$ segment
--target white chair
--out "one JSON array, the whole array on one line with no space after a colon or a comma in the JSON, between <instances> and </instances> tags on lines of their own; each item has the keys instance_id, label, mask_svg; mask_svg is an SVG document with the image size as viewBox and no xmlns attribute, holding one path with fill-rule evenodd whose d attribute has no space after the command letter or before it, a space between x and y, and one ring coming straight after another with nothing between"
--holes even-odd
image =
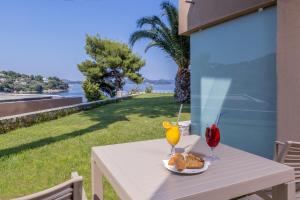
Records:
<instances>
[{"instance_id":1,"label":"white chair","mask_svg":"<svg viewBox=\"0 0 300 200\"><path fill-rule=\"evenodd\" d=\"M289 166L294 168L295 173L296 193L296 199L300 199L300 142L288 141L284 143L279 141L275 141L275 151L274 160L278 162ZM262 200L260 199L267 200L272 200L272 192L270 188L269 190L265 190L257 192L254 195L242 198L241 200Z\"/></svg>"},{"instance_id":2,"label":"white chair","mask_svg":"<svg viewBox=\"0 0 300 200\"><path fill-rule=\"evenodd\" d=\"M37 193L14 199L15 200L87 200L85 192L83 188L83 180L82 176L79 176L77 172L72 172L71 177L71 179L65 182L53 187Z\"/></svg>"}]
</instances>

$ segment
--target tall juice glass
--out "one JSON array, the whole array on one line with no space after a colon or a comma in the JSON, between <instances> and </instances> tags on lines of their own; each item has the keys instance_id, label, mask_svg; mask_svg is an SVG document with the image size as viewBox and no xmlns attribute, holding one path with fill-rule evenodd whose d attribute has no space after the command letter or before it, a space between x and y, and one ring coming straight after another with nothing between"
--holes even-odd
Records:
<instances>
[{"instance_id":1,"label":"tall juice glass","mask_svg":"<svg viewBox=\"0 0 300 200\"><path fill-rule=\"evenodd\" d=\"M206 141L211 150L211 156L207 158L211 161L219 160L219 159L214 153L214 148L217 147L220 141L220 131L216 124L214 124L210 127L208 127L207 126L205 135L206 137Z\"/></svg>"},{"instance_id":2,"label":"tall juice glass","mask_svg":"<svg viewBox=\"0 0 300 200\"><path fill-rule=\"evenodd\" d=\"M171 151L169 155L173 155L175 152L175 147L178 143L180 139L180 132L178 124L175 124L175 125L168 122L164 122L163 125L166 131L166 138L168 142L171 146Z\"/></svg>"}]
</instances>

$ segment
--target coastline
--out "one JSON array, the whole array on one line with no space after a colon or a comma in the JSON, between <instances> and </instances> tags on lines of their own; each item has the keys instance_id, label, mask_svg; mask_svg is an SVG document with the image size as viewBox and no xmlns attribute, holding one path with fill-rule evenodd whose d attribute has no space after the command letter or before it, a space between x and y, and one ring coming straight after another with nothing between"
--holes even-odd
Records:
<instances>
[{"instance_id":1,"label":"coastline","mask_svg":"<svg viewBox=\"0 0 300 200\"><path fill-rule=\"evenodd\" d=\"M39 94L53 94L67 92L70 90L68 88L67 90L57 89L51 90L53 89L49 90L44 90L42 91L44 92L40 93L34 91L26 92L0 92L0 95L24 95Z\"/></svg>"},{"instance_id":2,"label":"coastline","mask_svg":"<svg viewBox=\"0 0 300 200\"><path fill-rule=\"evenodd\" d=\"M51 89L47 90L43 90L42 95L43 93L46 94L53 94L58 93L67 92L70 90L68 89L64 90L62 89Z\"/></svg>"}]
</instances>

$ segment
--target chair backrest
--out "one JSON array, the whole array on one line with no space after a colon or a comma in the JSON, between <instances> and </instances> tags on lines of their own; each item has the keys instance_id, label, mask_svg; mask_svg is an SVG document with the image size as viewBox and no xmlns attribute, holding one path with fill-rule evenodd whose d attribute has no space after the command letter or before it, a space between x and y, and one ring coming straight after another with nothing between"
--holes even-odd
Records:
<instances>
[{"instance_id":1,"label":"chair backrest","mask_svg":"<svg viewBox=\"0 0 300 200\"><path fill-rule=\"evenodd\" d=\"M276 150L277 154L275 157L275 160L279 162L294 168L295 174L295 178L296 182L300 182L300 142L288 141L283 144L281 149L279 150L281 151Z\"/></svg>"},{"instance_id":2,"label":"chair backrest","mask_svg":"<svg viewBox=\"0 0 300 200\"><path fill-rule=\"evenodd\" d=\"M76 176L71 179L63 183L43 191L37 193L22 197L14 199L15 200L82 200L83 198L82 191L83 193L83 186L82 188L83 178L80 176Z\"/></svg>"}]
</instances>

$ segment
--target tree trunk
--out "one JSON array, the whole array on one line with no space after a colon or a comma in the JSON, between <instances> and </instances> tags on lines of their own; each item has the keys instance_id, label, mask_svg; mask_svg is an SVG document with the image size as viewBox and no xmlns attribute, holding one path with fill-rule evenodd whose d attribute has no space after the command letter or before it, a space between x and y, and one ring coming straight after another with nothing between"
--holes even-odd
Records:
<instances>
[{"instance_id":1,"label":"tree trunk","mask_svg":"<svg viewBox=\"0 0 300 200\"><path fill-rule=\"evenodd\" d=\"M176 101L182 103L186 102L190 102L190 70L187 68L179 68L175 79L175 92L174 96Z\"/></svg>"}]
</instances>

